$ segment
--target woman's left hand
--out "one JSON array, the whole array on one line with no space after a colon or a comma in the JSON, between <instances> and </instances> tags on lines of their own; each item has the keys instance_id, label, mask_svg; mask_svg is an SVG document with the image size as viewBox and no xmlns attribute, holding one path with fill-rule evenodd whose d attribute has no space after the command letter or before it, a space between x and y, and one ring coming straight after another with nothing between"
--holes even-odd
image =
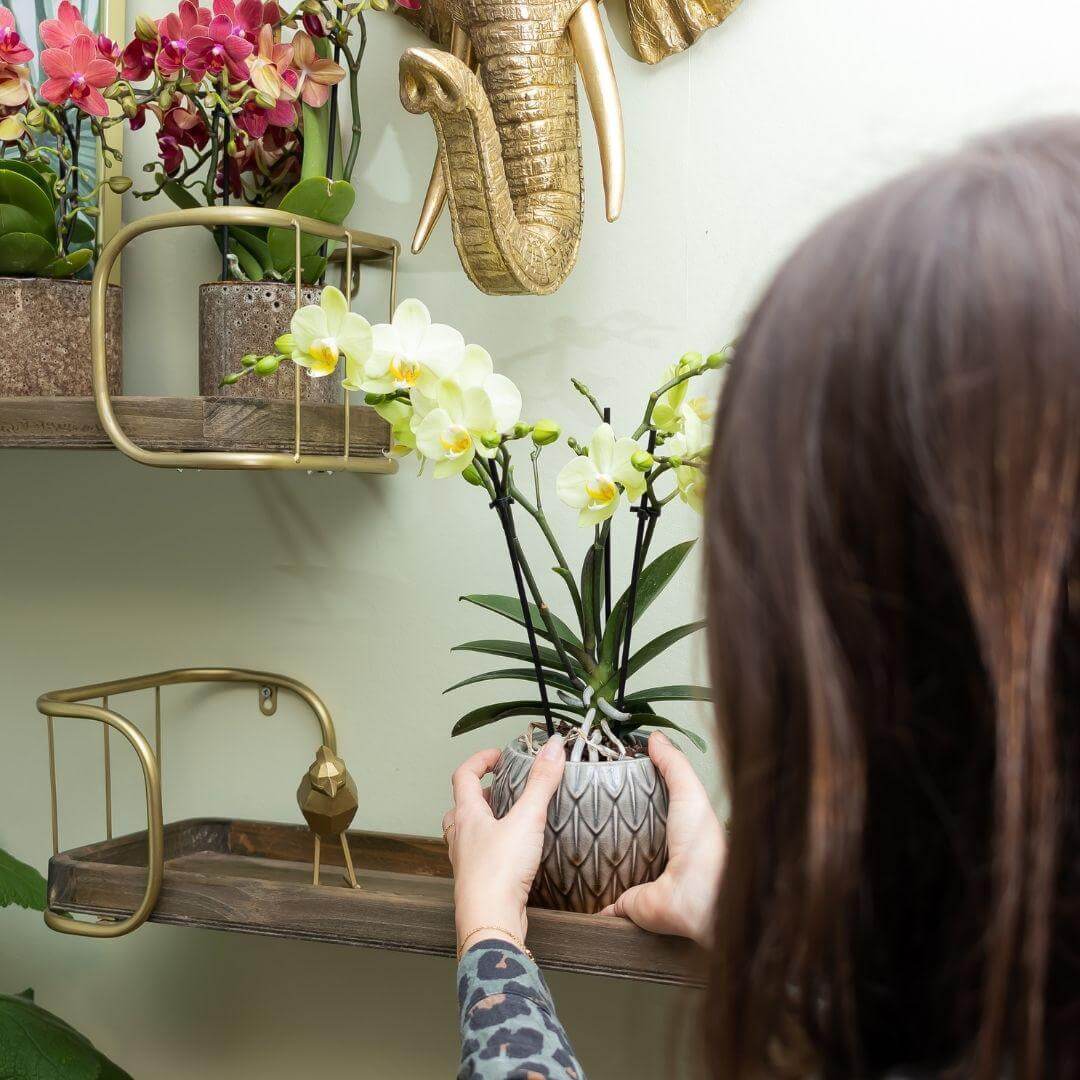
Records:
<instances>
[{"instance_id":1,"label":"woman's left hand","mask_svg":"<svg viewBox=\"0 0 1080 1080\"><path fill-rule=\"evenodd\" d=\"M469 758L453 774L454 807L443 816L443 831L454 873L455 916L459 949L469 933L484 926L484 934L471 936L470 944L489 938L525 940L527 899L541 859L548 804L560 784L566 762L562 739L556 735L535 758L524 792L507 815L501 819L495 819L480 780L495 767L501 752L495 749L481 751ZM500 928L504 934L488 928Z\"/></svg>"}]
</instances>

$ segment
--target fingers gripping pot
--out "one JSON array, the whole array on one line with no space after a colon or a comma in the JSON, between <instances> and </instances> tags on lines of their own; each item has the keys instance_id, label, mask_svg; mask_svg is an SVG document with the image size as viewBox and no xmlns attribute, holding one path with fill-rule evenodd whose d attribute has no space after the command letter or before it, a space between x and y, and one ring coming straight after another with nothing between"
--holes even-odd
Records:
<instances>
[{"instance_id":1,"label":"fingers gripping pot","mask_svg":"<svg viewBox=\"0 0 1080 1080\"><path fill-rule=\"evenodd\" d=\"M590 914L599 912L632 886L657 879L667 861L666 828L669 792L648 756L635 756L613 761L567 761L561 784L549 804L542 859L530 899L537 906ZM501 819L523 794L534 759L523 736L505 748L494 770L490 805L495 816Z\"/></svg>"}]
</instances>

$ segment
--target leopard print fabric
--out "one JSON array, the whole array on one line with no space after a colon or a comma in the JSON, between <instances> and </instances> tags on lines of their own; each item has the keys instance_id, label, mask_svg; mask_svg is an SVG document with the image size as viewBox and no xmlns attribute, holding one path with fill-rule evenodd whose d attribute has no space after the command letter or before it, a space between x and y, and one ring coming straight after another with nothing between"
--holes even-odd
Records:
<instances>
[{"instance_id":1,"label":"leopard print fabric","mask_svg":"<svg viewBox=\"0 0 1080 1080\"><path fill-rule=\"evenodd\" d=\"M552 996L538 967L521 950L508 943L493 939L477 943L464 954L458 966L458 994L462 1052L458 1080L587 1080L556 1015Z\"/></svg>"}]
</instances>

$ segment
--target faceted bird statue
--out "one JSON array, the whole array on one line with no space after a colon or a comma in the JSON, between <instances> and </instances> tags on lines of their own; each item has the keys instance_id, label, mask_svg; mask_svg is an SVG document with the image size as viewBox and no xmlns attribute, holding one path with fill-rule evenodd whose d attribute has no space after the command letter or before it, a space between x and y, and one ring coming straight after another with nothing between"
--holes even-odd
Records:
<instances>
[{"instance_id":1,"label":"faceted bird statue","mask_svg":"<svg viewBox=\"0 0 1080 1080\"><path fill-rule=\"evenodd\" d=\"M321 839L340 838L347 872L347 882L354 888L360 888L356 879L346 834L358 808L357 788L344 763L329 747L323 745L318 750L314 761L302 779L297 792L299 807L314 836L313 885L320 885Z\"/></svg>"}]
</instances>

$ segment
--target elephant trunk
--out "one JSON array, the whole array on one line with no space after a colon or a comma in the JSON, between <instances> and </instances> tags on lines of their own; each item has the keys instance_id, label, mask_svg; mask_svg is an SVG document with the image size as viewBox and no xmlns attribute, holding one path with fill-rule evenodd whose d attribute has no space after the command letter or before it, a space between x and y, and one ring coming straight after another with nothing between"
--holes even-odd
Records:
<instances>
[{"instance_id":1,"label":"elephant trunk","mask_svg":"<svg viewBox=\"0 0 1080 1080\"><path fill-rule=\"evenodd\" d=\"M431 113L439 144L439 157L447 188L455 242L467 274L480 289L491 294L548 294L558 289L574 267L580 242L583 196L575 57L564 28L556 19L532 19L475 24L467 27L479 65L479 77L453 54L433 49L408 49L401 59L401 101L411 113Z\"/></svg>"}]
</instances>

